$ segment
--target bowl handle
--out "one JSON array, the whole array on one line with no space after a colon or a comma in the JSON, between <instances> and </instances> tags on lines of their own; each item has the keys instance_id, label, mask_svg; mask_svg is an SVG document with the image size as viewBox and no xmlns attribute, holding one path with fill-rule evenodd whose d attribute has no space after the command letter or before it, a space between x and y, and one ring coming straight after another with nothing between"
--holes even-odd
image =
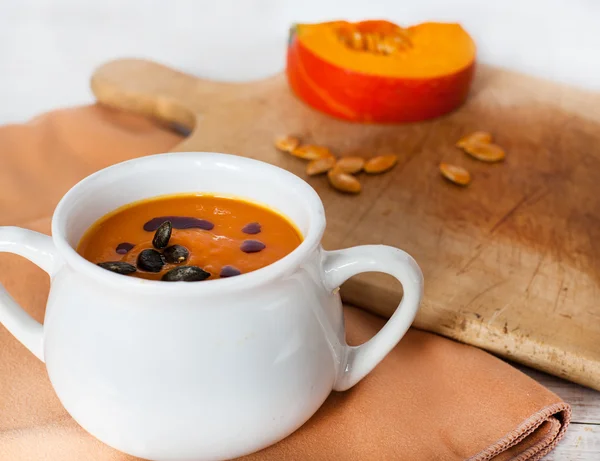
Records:
<instances>
[{"instance_id":1,"label":"bowl handle","mask_svg":"<svg viewBox=\"0 0 600 461\"><path fill-rule=\"evenodd\" d=\"M393 247L382 245L366 245L335 251L325 252L324 263L325 283L328 290L334 290L350 277L363 272L381 272L390 274L401 282L404 293L400 304L382 329L372 338L360 346L346 346L338 376L334 385L334 390L343 391L353 386L369 373L396 345L405 334L415 318L423 293L423 274L413 258L403 251Z\"/></svg>"},{"instance_id":2,"label":"bowl handle","mask_svg":"<svg viewBox=\"0 0 600 461\"><path fill-rule=\"evenodd\" d=\"M17 254L28 259L47 272L50 276L54 275L60 265L59 258L51 237L37 232L16 227L0 227L0 252L5 252ZM44 361L43 352L43 326L29 315L11 296L0 283L0 323L40 360Z\"/></svg>"}]
</instances>

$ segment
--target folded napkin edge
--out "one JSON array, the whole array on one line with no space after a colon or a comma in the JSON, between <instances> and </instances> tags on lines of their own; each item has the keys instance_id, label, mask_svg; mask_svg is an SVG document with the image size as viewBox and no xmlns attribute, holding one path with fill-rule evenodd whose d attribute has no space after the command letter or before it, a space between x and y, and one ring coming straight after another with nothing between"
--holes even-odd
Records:
<instances>
[{"instance_id":1,"label":"folded napkin edge","mask_svg":"<svg viewBox=\"0 0 600 461\"><path fill-rule=\"evenodd\" d=\"M545 422L554 416L558 419L561 425L560 429L556 435L550 439L550 443L539 451L536 457L541 457L548 453L563 437L571 420L572 410L570 405L565 402L557 402L542 409L532 415L517 427L506 434L496 442L492 444L482 451L467 460L470 461L485 461L490 460L510 448L516 445L530 435ZM527 459L530 459L528 455Z\"/></svg>"}]
</instances>

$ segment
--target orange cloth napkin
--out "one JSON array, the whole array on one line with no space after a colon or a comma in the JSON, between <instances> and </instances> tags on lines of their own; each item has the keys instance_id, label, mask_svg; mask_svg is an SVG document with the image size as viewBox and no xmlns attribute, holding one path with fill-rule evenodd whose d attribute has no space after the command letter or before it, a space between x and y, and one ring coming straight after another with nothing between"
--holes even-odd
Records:
<instances>
[{"instance_id":1,"label":"orange cloth napkin","mask_svg":"<svg viewBox=\"0 0 600 461\"><path fill-rule=\"evenodd\" d=\"M555 395L511 366L480 350L428 333L413 329L370 375L352 389L343 393L333 393L314 417L300 429L282 442L246 458L250 460L412 460L537 460L551 450L564 434L570 418L570 407ZM0 127L0 225L18 225L49 233L50 217L54 207L63 194L80 179L101 168L126 159L166 151L181 139L177 134L150 121L96 106L56 111L38 118L27 124ZM83 431L63 409L52 389L43 365L0 325L0 460L34 461L122 461L135 459L106 446ZM49 283L45 274L32 264L14 255L0 254L0 280L33 317L42 322ZM383 319L352 307L345 307L349 342L357 344L371 337L384 323Z\"/></svg>"}]
</instances>

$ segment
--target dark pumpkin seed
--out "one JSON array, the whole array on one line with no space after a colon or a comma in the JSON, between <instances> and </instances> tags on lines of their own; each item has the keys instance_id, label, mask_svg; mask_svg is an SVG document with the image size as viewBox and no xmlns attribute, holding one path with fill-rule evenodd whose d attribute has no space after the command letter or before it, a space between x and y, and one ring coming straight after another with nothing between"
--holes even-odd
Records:
<instances>
[{"instance_id":1,"label":"dark pumpkin seed","mask_svg":"<svg viewBox=\"0 0 600 461\"><path fill-rule=\"evenodd\" d=\"M152 243L153 246L158 249L163 249L167 247L171 236L172 230L172 223L169 221L165 221L158 227L153 238Z\"/></svg>"},{"instance_id":2,"label":"dark pumpkin seed","mask_svg":"<svg viewBox=\"0 0 600 461\"><path fill-rule=\"evenodd\" d=\"M137 262L138 269L149 272L154 272L152 273L160 272L164 265L164 261L162 255L157 251L153 249L145 249L138 255Z\"/></svg>"},{"instance_id":3,"label":"dark pumpkin seed","mask_svg":"<svg viewBox=\"0 0 600 461\"><path fill-rule=\"evenodd\" d=\"M153 218L144 224L143 229L150 232L156 231L160 225L167 221L171 222L173 228L178 229L186 229L197 228L205 230L212 230L215 225L211 222L206 220L193 217L177 216L164 216Z\"/></svg>"},{"instance_id":4,"label":"dark pumpkin seed","mask_svg":"<svg viewBox=\"0 0 600 461\"><path fill-rule=\"evenodd\" d=\"M116 253L122 255L128 253L135 245L131 243L127 242L122 242L117 245L116 249Z\"/></svg>"},{"instance_id":5,"label":"dark pumpkin seed","mask_svg":"<svg viewBox=\"0 0 600 461\"><path fill-rule=\"evenodd\" d=\"M225 267L224 265L220 273L220 277L223 278L231 277L240 275L241 271L233 266L227 265Z\"/></svg>"},{"instance_id":6,"label":"dark pumpkin seed","mask_svg":"<svg viewBox=\"0 0 600 461\"><path fill-rule=\"evenodd\" d=\"M167 263L178 264L184 262L188 259L189 255L189 251L183 246L179 245L173 245L168 247L163 251L163 255Z\"/></svg>"},{"instance_id":7,"label":"dark pumpkin seed","mask_svg":"<svg viewBox=\"0 0 600 461\"><path fill-rule=\"evenodd\" d=\"M211 274L196 266L179 266L165 273L162 278L163 281L175 282L178 281L190 282L197 281L202 281L210 277Z\"/></svg>"},{"instance_id":8,"label":"dark pumpkin seed","mask_svg":"<svg viewBox=\"0 0 600 461\"><path fill-rule=\"evenodd\" d=\"M248 253L252 253L259 252L265 248L266 246L263 242L256 240L245 240L242 244L240 248L243 252Z\"/></svg>"},{"instance_id":9,"label":"dark pumpkin seed","mask_svg":"<svg viewBox=\"0 0 600 461\"><path fill-rule=\"evenodd\" d=\"M119 274L125 275L130 274L137 271L136 267L128 263L120 261L111 261L109 262L98 263L97 265L102 268Z\"/></svg>"},{"instance_id":10,"label":"dark pumpkin seed","mask_svg":"<svg viewBox=\"0 0 600 461\"><path fill-rule=\"evenodd\" d=\"M242 232L246 234L250 234L253 235L257 234L261 232L261 225L257 222L253 222L246 225L242 228Z\"/></svg>"}]
</instances>

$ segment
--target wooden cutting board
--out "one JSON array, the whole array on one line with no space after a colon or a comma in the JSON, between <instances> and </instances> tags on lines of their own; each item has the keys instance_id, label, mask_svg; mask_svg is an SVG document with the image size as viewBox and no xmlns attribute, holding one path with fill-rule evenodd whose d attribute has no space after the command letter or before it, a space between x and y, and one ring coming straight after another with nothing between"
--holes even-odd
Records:
<instances>
[{"instance_id":1,"label":"wooden cutting board","mask_svg":"<svg viewBox=\"0 0 600 461\"><path fill-rule=\"evenodd\" d=\"M101 103L187 126L192 134L173 150L231 152L275 164L304 177L305 162L274 150L273 139L278 134L297 134L306 142L329 146L337 155L362 155L367 157L393 152L401 158L393 171L381 176L362 176L363 192L358 196L344 196L332 190L324 177L307 179L324 201L328 221L324 244L327 250L368 243L382 243L399 247L414 255L425 275L425 297L415 326L481 347L493 353L600 390L600 95L498 69L480 66L469 102L454 114L429 122L389 126L353 124L332 119L305 106L292 95L283 74L259 81L237 84L206 81L148 61L122 60L105 64L92 77L92 89ZM345 300L389 316L401 295L401 287L384 275L370 274L350 280L341 290ZM508 153L505 163L489 165L472 160L453 146L459 137L475 130L489 130ZM469 187L461 188L443 181L437 169L441 161L466 166L475 178Z\"/></svg>"}]
</instances>

